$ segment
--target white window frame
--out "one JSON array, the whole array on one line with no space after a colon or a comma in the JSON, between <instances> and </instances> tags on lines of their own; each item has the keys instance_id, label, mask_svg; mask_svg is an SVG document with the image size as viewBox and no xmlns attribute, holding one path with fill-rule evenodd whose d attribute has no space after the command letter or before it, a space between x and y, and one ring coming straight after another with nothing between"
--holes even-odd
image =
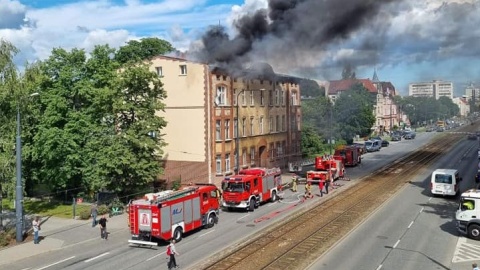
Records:
<instances>
[{"instance_id":1,"label":"white window frame","mask_svg":"<svg viewBox=\"0 0 480 270\"><path fill-rule=\"evenodd\" d=\"M217 106L224 106L228 105L227 100L227 89L225 86L221 85L222 86L217 86L216 93L216 98L218 102Z\"/></svg>"},{"instance_id":2,"label":"white window frame","mask_svg":"<svg viewBox=\"0 0 480 270\"><path fill-rule=\"evenodd\" d=\"M180 75L187 75L187 65L179 65L180 71Z\"/></svg>"},{"instance_id":3,"label":"white window frame","mask_svg":"<svg viewBox=\"0 0 480 270\"><path fill-rule=\"evenodd\" d=\"M255 162L255 153L256 155L255 151L255 147L253 146L251 147L250 148L250 158L251 164L254 164Z\"/></svg>"},{"instance_id":4,"label":"white window frame","mask_svg":"<svg viewBox=\"0 0 480 270\"><path fill-rule=\"evenodd\" d=\"M237 98L238 98L237 96L237 92L238 92L236 88L234 88L233 91L233 106L237 106L238 101Z\"/></svg>"},{"instance_id":5,"label":"white window frame","mask_svg":"<svg viewBox=\"0 0 480 270\"><path fill-rule=\"evenodd\" d=\"M242 106L246 106L246 93L245 92L247 91L243 90L241 94L242 98Z\"/></svg>"},{"instance_id":6,"label":"white window frame","mask_svg":"<svg viewBox=\"0 0 480 270\"><path fill-rule=\"evenodd\" d=\"M231 153L226 153L225 156L225 170L226 172L230 172L231 170L230 154Z\"/></svg>"},{"instance_id":7,"label":"white window frame","mask_svg":"<svg viewBox=\"0 0 480 270\"><path fill-rule=\"evenodd\" d=\"M282 89L281 92L281 105L284 106L285 104L285 90Z\"/></svg>"},{"instance_id":8,"label":"white window frame","mask_svg":"<svg viewBox=\"0 0 480 270\"><path fill-rule=\"evenodd\" d=\"M273 132L274 128L273 123L273 116L270 116L269 121L269 131L270 133Z\"/></svg>"},{"instance_id":9,"label":"white window frame","mask_svg":"<svg viewBox=\"0 0 480 270\"><path fill-rule=\"evenodd\" d=\"M277 153L278 156L283 156L283 148L282 143L278 142Z\"/></svg>"},{"instance_id":10,"label":"white window frame","mask_svg":"<svg viewBox=\"0 0 480 270\"><path fill-rule=\"evenodd\" d=\"M291 103L293 106L297 106L298 104L298 99L297 94L296 92L292 92L291 97Z\"/></svg>"},{"instance_id":11,"label":"white window frame","mask_svg":"<svg viewBox=\"0 0 480 270\"><path fill-rule=\"evenodd\" d=\"M163 77L163 71L162 66L157 66L159 67L155 67L156 72L158 77Z\"/></svg>"},{"instance_id":12,"label":"white window frame","mask_svg":"<svg viewBox=\"0 0 480 270\"><path fill-rule=\"evenodd\" d=\"M254 116L250 117L250 136L254 136L254 117L252 117Z\"/></svg>"},{"instance_id":13,"label":"white window frame","mask_svg":"<svg viewBox=\"0 0 480 270\"><path fill-rule=\"evenodd\" d=\"M275 105L278 106L279 104L279 91L277 88L274 93L275 97L274 96L275 100Z\"/></svg>"},{"instance_id":14,"label":"white window frame","mask_svg":"<svg viewBox=\"0 0 480 270\"><path fill-rule=\"evenodd\" d=\"M242 165L243 165L247 164L247 154L245 149L243 149L242 152Z\"/></svg>"},{"instance_id":15,"label":"white window frame","mask_svg":"<svg viewBox=\"0 0 480 270\"><path fill-rule=\"evenodd\" d=\"M218 174L222 174L222 164L221 155L216 155L216 172L217 176Z\"/></svg>"},{"instance_id":16,"label":"white window frame","mask_svg":"<svg viewBox=\"0 0 480 270\"><path fill-rule=\"evenodd\" d=\"M228 139L230 139L230 121L231 120L227 119L224 121L225 133L225 137L226 141Z\"/></svg>"},{"instance_id":17,"label":"white window frame","mask_svg":"<svg viewBox=\"0 0 480 270\"><path fill-rule=\"evenodd\" d=\"M250 90L250 106L254 106L255 105L254 102L254 91L252 90Z\"/></svg>"},{"instance_id":18,"label":"white window frame","mask_svg":"<svg viewBox=\"0 0 480 270\"><path fill-rule=\"evenodd\" d=\"M246 135L246 118L244 118L246 117L242 118L242 136L245 137Z\"/></svg>"},{"instance_id":19,"label":"white window frame","mask_svg":"<svg viewBox=\"0 0 480 270\"><path fill-rule=\"evenodd\" d=\"M216 120L216 125L215 127L216 135L215 137L216 141L221 141L221 120Z\"/></svg>"},{"instance_id":20,"label":"white window frame","mask_svg":"<svg viewBox=\"0 0 480 270\"><path fill-rule=\"evenodd\" d=\"M265 97L264 92L266 91L260 91L260 105L263 106L265 105Z\"/></svg>"},{"instance_id":21,"label":"white window frame","mask_svg":"<svg viewBox=\"0 0 480 270\"><path fill-rule=\"evenodd\" d=\"M259 123L259 128L260 134L264 134L264 117L262 116L260 116Z\"/></svg>"}]
</instances>

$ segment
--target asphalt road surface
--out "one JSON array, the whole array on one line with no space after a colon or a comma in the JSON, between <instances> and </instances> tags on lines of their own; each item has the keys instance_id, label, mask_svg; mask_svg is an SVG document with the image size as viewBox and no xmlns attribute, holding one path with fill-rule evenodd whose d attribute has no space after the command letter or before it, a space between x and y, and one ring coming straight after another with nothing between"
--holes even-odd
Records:
<instances>
[{"instance_id":1,"label":"asphalt road surface","mask_svg":"<svg viewBox=\"0 0 480 270\"><path fill-rule=\"evenodd\" d=\"M454 217L458 202L458 197L454 198L435 197L430 194L430 175L433 170L439 168L453 168L458 169L463 180L459 186L462 192L475 186L474 179L478 163L477 154L478 142L464 139L459 142L455 148L413 181L395 196L388 201L364 222L310 267L310 269L398 269L413 270L422 269L426 270L443 269L470 269L471 262L480 261L480 244L460 236L455 227Z\"/></svg>"},{"instance_id":2,"label":"asphalt road surface","mask_svg":"<svg viewBox=\"0 0 480 270\"><path fill-rule=\"evenodd\" d=\"M131 247L126 243L130 236L126 225L124 230L116 231L106 242L99 239L91 241L80 241L57 251L28 258L9 265L3 265L8 269L108 269L166 269L167 262L165 253L166 245L151 248ZM182 254L176 258L182 269L195 269L199 262L228 247L233 248L239 243L270 226L276 222L312 203L314 200L299 204L301 193L286 191L282 202L264 204L251 213L239 211L235 212L222 212L220 216L220 223L211 229L200 230L194 233L186 235L184 239L177 244L177 251ZM359 177L365 176L426 143L433 137L439 135L435 133L420 133L415 140L393 142L379 152L364 154L361 166L347 169L347 175L352 179L351 183L357 182ZM384 245L394 245L395 241L390 239L400 239L399 231L407 227L399 224L391 227L398 227L393 235L388 232L378 231L391 226L374 224L375 232L369 232L358 239L359 243L368 242L386 237L392 241L385 241ZM410 213L411 205L403 205L402 200L395 204L395 209L410 222L414 211ZM419 198L414 197L405 199L407 201L413 200L417 204L424 202L420 193ZM320 265L330 264L329 258L336 260L331 252ZM385 257L385 250L392 250L384 247L378 255L380 259ZM371 264L375 268L361 268L364 269L374 269L382 262L378 260ZM361 269L357 267L338 268L325 268L326 269ZM387 219L395 220L400 216L396 215ZM391 254L389 262L395 262ZM365 250L365 246L361 245L360 249ZM355 239L353 233L351 238ZM365 239L365 235L370 236Z\"/></svg>"}]
</instances>

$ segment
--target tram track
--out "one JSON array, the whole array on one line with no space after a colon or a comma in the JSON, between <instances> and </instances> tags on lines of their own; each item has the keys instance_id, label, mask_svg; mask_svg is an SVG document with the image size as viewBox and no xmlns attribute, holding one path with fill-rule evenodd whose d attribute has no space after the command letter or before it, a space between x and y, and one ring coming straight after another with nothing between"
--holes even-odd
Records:
<instances>
[{"instance_id":1,"label":"tram track","mask_svg":"<svg viewBox=\"0 0 480 270\"><path fill-rule=\"evenodd\" d=\"M441 140L437 139L404 158L382 168L360 180L358 184L352 186L326 201L316 204L304 212L295 214L287 221L255 237L232 250L203 265L200 269L303 269L329 249L339 240L346 235L409 182L414 176L420 173L437 160L441 153L445 152L458 142L462 134L445 134Z\"/></svg>"}]
</instances>

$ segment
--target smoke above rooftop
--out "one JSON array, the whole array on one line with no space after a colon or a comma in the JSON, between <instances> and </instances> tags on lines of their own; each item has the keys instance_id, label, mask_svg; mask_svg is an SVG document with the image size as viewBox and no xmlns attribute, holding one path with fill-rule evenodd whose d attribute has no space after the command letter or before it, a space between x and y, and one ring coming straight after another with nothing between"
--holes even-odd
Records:
<instances>
[{"instance_id":1,"label":"smoke above rooftop","mask_svg":"<svg viewBox=\"0 0 480 270\"><path fill-rule=\"evenodd\" d=\"M423 1L413 0L263 0L251 1L247 0L242 13L231 21L232 29L219 25L210 27L203 35L193 51L194 59L231 70L243 69L253 62L268 62L276 72L328 78L338 78L341 70L345 65L350 65L355 69L359 67L368 67L373 73L373 66L381 67L387 65L394 66L400 63L417 63L449 59L453 57L471 57L479 53L480 47L473 45L480 43L480 28L476 27L480 22L480 16L478 0L427 0ZM249 10L248 3L252 6Z\"/></svg>"}]
</instances>

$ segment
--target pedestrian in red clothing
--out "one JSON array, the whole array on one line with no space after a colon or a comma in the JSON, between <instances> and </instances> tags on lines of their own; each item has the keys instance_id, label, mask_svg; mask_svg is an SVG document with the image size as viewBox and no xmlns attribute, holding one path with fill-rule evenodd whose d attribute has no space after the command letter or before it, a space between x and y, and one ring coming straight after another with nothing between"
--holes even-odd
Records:
<instances>
[{"instance_id":1,"label":"pedestrian in red clothing","mask_svg":"<svg viewBox=\"0 0 480 270\"><path fill-rule=\"evenodd\" d=\"M319 179L319 189L321 197L323 197L323 190L325 182L325 180Z\"/></svg>"}]
</instances>

